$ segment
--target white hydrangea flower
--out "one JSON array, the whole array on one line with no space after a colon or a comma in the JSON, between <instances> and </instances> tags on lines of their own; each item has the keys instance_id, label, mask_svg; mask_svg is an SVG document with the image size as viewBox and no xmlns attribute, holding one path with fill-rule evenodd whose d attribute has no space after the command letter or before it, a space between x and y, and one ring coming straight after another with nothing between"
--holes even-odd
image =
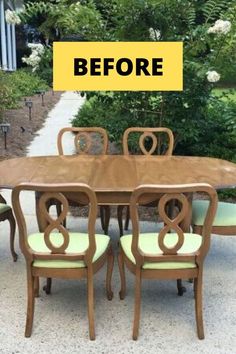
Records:
<instances>
[{"instance_id":1,"label":"white hydrangea flower","mask_svg":"<svg viewBox=\"0 0 236 354\"><path fill-rule=\"evenodd\" d=\"M27 65L32 66L32 70L33 72L37 70L38 67L45 49L44 46L40 43L28 43L28 47L30 48L32 52L29 57L24 57L22 58L22 62L26 63Z\"/></svg>"},{"instance_id":2,"label":"white hydrangea flower","mask_svg":"<svg viewBox=\"0 0 236 354\"><path fill-rule=\"evenodd\" d=\"M8 24L19 25L21 23L21 19L20 18L15 11L12 11L8 9L5 12L5 17L6 21Z\"/></svg>"},{"instance_id":3,"label":"white hydrangea flower","mask_svg":"<svg viewBox=\"0 0 236 354\"><path fill-rule=\"evenodd\" d=\"M160 39L161 35L161 34L160 30L156 30L153 28L149 28L149 35L151 40L156 41Z\"/></svg>"},{"instance_id":4,"label":"white hydrangea flower","mask_svg":"<svg viewBox=\"0 0 236 354\"><path fill-rule=\"evenodd\" d=\"M231 27L231 22L227 20L217 20L213 26L208 29L207 33L220 34L226 34L230 31Z\"/></svg>"},{"instance_id":5,"label":"white hydrangea flower","mask_svg":"<svg viewBox=\"0 0 236 354\"><path fill-rule=\"evenodd\" d=\"M214 83L218 81L219 81L220 77L220 74L213 70L214 71L208 71L207 74L207 80L212 83Z\"/></svg>"},{"instance_id":6,"label":"white hydrangea flower","mask_svg":"<svg viewBox=\"0 0 236 354\"><path fill-rule=\"evenodd\" d=\"M44 52L44 46L40 43L28 43L28 47L33 51L31 52L35 52L39 54L40 55L42 55Z\"/></svg>"}]
</instances>

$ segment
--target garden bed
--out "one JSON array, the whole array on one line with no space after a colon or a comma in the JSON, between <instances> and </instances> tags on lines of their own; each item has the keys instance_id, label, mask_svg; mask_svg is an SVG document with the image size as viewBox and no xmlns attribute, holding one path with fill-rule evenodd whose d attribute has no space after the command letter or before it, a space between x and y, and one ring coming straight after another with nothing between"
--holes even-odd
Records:
<instances>
[{"instance_id":1,"label":"garden bed","mask_svg":"<svg viewBox=\"0 0 236 354\"><path fill-rule=\"evenodd\" d=\"M22 156L26 156L27 148L28 146L44 123L48 113L55 105L58 101L61 95L61 92L54 92L50 90L45 93L44 98L44 106L42 106L42 100L41 95L35 95L30 97L26 97L27 100L31 99L33 103L32 114L32 118L33 119L29 120L29 108L25 106L25 99L21 102L18 109L5 110L4 115L4 121L10 123L10 130L7 136L7 149L5 149L4 144L4 135L0 130L0 160L4 159Z\"/></svg>"}]
</instances>

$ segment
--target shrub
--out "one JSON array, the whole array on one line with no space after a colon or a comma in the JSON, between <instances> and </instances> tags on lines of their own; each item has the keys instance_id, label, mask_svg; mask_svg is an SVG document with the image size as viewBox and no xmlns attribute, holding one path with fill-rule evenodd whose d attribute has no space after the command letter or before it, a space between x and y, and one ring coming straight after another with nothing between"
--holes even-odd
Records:
<instances>
[{"instance_id":1,"label":"shrub","mask_svg":"<svg viewBox=\"0 0 236 354\"><path fill-rule=\"evenodd\" d=\"M40 78L37 74L31 73L31 72L27 70L22 69L11 73L7 74L8 78L7 80L9 85L12 89L13 94L17 101L19 101L22 97L34 95L36 91L41 90L47 90L48 86L45 81ZM11 108L13 107L8 107Z\"/></svg>"},{"instance_id":2,"label":"shrub","mask_svg":"<svg viewBox=\"0 0 236 354\"><path fill-rule=\"evenodd\" d=\"M0 122L2 121L3 115L4 110L10 107L15 105L17 101L15 97L13 95L13 90L11 86L9 84L7 79L7 75L2 71L0 69Z\"/></svg>"},{"instance_id":3,"label":"shrub","mask_svg":"<svg viewBox=\"0 0 236 354\"><path fill-rule=\"evenodd\" d=\"M17 108L20 100L25 96L30 96L34 95L36 91L41 90L47 90L48 86L45 81L38 77L38 75L32 73L26 70L22 69L12 73L7 73L0 70L0 119L2 119L3 113L4 110L9 109Z\"/></svg>"}]
</instances>

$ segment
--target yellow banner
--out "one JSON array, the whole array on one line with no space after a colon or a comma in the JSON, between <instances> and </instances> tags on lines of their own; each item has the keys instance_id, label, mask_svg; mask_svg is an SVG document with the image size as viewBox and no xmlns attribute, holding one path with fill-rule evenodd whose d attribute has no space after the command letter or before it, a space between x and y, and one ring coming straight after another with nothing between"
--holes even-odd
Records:
<instances>
[{"instance_id":1,"label":"yellow banner","mask_svg":"<svg viewBox=\"0 0 236 354\"><path fill-rule=\"evenodd\" d=\"M178 91L183 90L183 42L54 42L53 47L53 89L61 91L68 90L93 91Z\"/></svg>"}]
</instances>

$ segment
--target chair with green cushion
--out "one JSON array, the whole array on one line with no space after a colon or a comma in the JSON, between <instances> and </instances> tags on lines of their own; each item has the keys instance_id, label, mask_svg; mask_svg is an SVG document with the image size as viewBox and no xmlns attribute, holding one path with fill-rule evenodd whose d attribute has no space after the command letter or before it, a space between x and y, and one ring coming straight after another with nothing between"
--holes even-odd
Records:
<instances>
[{"instance_id":1,"label":"chair with green cushion","mask_svg":"<svg viewBox=\"0 0 236 354\"><path fill-rule=\"evenodd\" d=\"M11 253L14 261L15 263L17 259L17 255L14 248L15 231L16 227L15 219L10 206L6 204L6 200L3 198L1 194L0 195L0 222L3 221L8 220L10 225L10 247Z\"/></svg>"},{"instance_id":2,"label":"chair with green cushion","mask_svg":"<svg viewBox=\"0 0 236 354\"><path fill-rule=\"evenodd\" d=\"M66 155L66 142L71 141L74 150L70 152L74 154L92 155L97 154L106 155L108 152L108 136L106 130L100 127L64 127L58 132L57 141L57 147L59 155ZM108 234L108 230L110 217L110 207L107 205L101 205L100 210L101 224L105 234ZM61 212L61 206L59 202L52 199L47 201L47 209L49 210L51 206L55 205L58 216ZM69 205L73 207L85 207L81 201L75 202L73 200L69 200ZM51 280L49 277L47 280L47 285L43 288L48 295L50 292L51 284ZM39 230L42 231L44 230L40 224L39 217L37 217L38 220ZM40 196L40 194L36 193L36 205L38 205L38 199ZM64 226L66 226L66 218L64 221ZM36 206L36 212L38 215L38 209ZM69 134L69 137L66 135Z\"/></svg>"},{"instance_id":3,"label":"chair with green cushion","mask_svg":"<svg viewBox=\"0 0 236 354\"><path fill-rule=\"evenodd\" d=\"M172 132L169 128L163 127L153 128L155 127L131 127L126 129L123 135L122 142L124 155L130 155L130 140L136 147L136 154L148 156L155 154L160 155L171 156L173 152L174 144L174 136ZM119 205L117 209L118 222L120 231L120 236L124 235L123 234L123 224L122 220L123 210L126 206L126 213L125 224L124 229L128 231L130 215L129 210L129 205ZM151 207L154 205L151 203L145 206Z\"/></svg>"},{"instance_id":4,"label":"chair with green cushion","mask_svg":"<svg viewBox=\"0 0 236 354\"><path fill-rule=\"evenodd\" d=\"M217 206L217 193L209 184L192 184L190 185L177 185L173 186L151 185L143 185L136 188L131 196L130 205L130 212L132 224L132 234L120 237L120 251L118 257L121 281L120 299L124 299L126 290L125 277L125 264L135 277L135 301L133 331L133 339L137 340L139 329L141 297L141 285L142 279L185 279L194 278L195 308L198 338L203 340L204 336L202 309L202 285L203 263L209 249L210 241L211 229ZM181 227L189 218L189 213L191 210L191 202L189 194L201 192L207 195L210 201L204 224L202 235L194 233L184 233ZM157 233L140 233L139 226L138 208L148 202L150 196L155 198L159 214L164 222L163 228ZM173 202L173 200L178 202L179 208L178 214L172 219L167 216L168 204Z\"/></svg>"},{"instance_id":5,"label":"chair with green cushion","mask_svg":"<svg viewBox=\"0 0 236 354\"><path fill-rule=\"evenodd\" d=\"M75 155L106 155L108 152L108 145L109 141L108 136L106 130L100 127L64 127L58 132L57 141L57 147L59 156L66 155L66 147L69 143L70 154ZM110 207L107 205L101 205L100 210L101 224L105 234L108 234L108 230L110 217ZM60 203L56 203L52 200L49 200L47 206L48 210L51 206L55 205L58 216L61 212L61 208ZM70 206L75 207L83 207L83 203L80 202L76 203L70 200ZM39 230L43 231L39 221L38 220ZM36 194L36 207L37 205L37 201L40 195ZM36 208L36 214L38 211L37 206ZM66 220L64 222L66 225Z\"/></svg>"},{"instance_id":6,"label":"chair with green cushion","mask_svg":"<svg viewBox=\"0 0 236 354\"><path fill-rule=\"evenodd\" d=\"M93 155L97 154L106 155L108 152L108 146L109 142L108 135L106 130L100 127L65 127L60 130L57 137L57 146L59 155L65 155L65 142L65 140L63 145L63 138L65 139L67 133L73 134L74 146L74 154ZM101 224L105 234L108 234L108 230L110 218L110 207L107 205L101 205L100 210ZM78 203L77 205L70 201L71 206L78 206ZM57 211L60 212L59 206L57 204ZM81 206L80 202L79 206Z\"/></svg>"},{"instance_id":7,"label":"chair with green cushion","mask_svg":"<svg viewBox=\"0 0 236 354\"><path fill-rule=\"evenodd\" d=\"M25 331L25 336L30 338L32 330L35 300L39 292L39 277L73 279L87 278L87 284L88 313L89 325L89 335L91 340L95 339L94 316L94 297L93 278L95 273L107 262L106 290L108 299L111 300L113 296L111 288L111 280L114 258L109 236L101 234L95 234L95 225L97 214L97 204L96 195L90 187L84 184L49 184L45 185L25 184L21 184L13 189L12 196L13 206L19 229L20 247L26 259L28 299L26 324ZM45 225L43 232L28 234L26 223L21 207L20 200L20 193L25 190L39 193L40 197L39 201L40 219L41 225ZM69 232L63 225L69 209L69 197L73 194L74 198L83 196L83 200L89 209L88 226L87 233L75 232ZM51 199L60 202L62 207L61 212L55 219L48 213L47 202Z\"/></svg>"},{"instance_id":8,"label":"chair with green cushion","mask_svg":"<svg viewBox=\"0 0 236 354\"><path fill-rule=\"evenodd\" d=\"M236 204L225 202L219 202L218 205L217 210L213 224L212 229L212 233L222 235L236 235ZM202 233L203 222L205 217L209 202L205 200L194 200L192 206L192 222L193 232Z\"/></svg>"}]
</instances>

